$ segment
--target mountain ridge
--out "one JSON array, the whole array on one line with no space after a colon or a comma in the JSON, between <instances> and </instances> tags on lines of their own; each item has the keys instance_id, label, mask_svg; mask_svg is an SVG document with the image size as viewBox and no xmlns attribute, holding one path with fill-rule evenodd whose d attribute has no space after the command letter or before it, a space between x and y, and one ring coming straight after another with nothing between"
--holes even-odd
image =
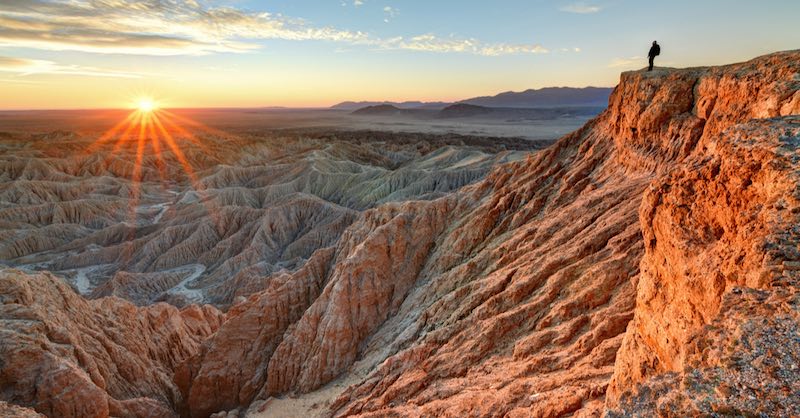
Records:
<instances>
[{"instance_id":1,"label":"mountain ridge","mask_svg":"<svg viewBox=\"0 0 800 418\"><path fill-rule=\"evenodd\" d=\"M403 102L381 101L344 102L331 106L331 109L346 110L355 110L368 107L383 105L390 105L400 109L420 109L439 110L452 105L461 103L489 107L514 108L533 108L571 106L599 106L604 107L613 88L597 87L585 87L581 88L565 87L546 87L538 89L529 89L519 92L508 91L492 96L480 96L452 102L431 102L409 101Z\"/></svg>"},{"instance_id":2,"label":"mountain ridge","mask_svg":"<svg viewBox=\"0 0 800 418\"><path fill-rule=\"evenodd\" d=\"M422 109L413 109L399 108L393 105L387 104L374 105L360 108L349 114L361 117L388 117L423 120L448 119L490 119L512 121L528 120L533 121L552 120L560 118L581 117L587 118L598 115L604 108L596 106L571 106L528 108L498 107L490 107L464 103L455 103L438 110Z\"/></svg>"},{"instance_id":3,"label":"mountain ridge","mask_svg":"<svg viewBox=\"0 0 800 418\"><path fill-rule=\"evenodd\" d=\"M605 106L613 88L593 87L576 88L564 87L547 87L538 89L530 89L519 92L505 92L492 96L475 97L457 102L462 103L492 107L529 108L571 106Z\"/></svg>"}]
</instances>

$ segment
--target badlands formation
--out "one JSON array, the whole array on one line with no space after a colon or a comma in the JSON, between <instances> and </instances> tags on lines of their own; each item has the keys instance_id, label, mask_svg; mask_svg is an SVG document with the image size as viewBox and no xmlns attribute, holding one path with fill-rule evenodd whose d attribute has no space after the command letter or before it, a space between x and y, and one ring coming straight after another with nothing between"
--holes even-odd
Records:
<instances>
[{"instance_id":1,"label":"badlands formation","mask_svg":"<svg viewBox=\"0 0 800 418\"><path fill-rule=\"evenodd\" d=\"M544 150L522 153L523 144L397 135L379 140L372 133L343 138L285 135L277 139L246 135L185 138L186 156L135 152L135 143L88 153L92 138L62 132L24 140L8 135L3 138L0 260L7 265L0 273L0 412L10 416L96 417L115 416L403 416L494 417L743 415L800 416L800 52L792 50L728 66L623 73L604 113Z\"/></svg>"},{"instance_id":2,"label":"badlands formation","mask_svg":"<svg viewBox=\"0 0 800 418\"><path fill-rule=\"evenodd\" d=\"M434 199L484 177L494 164L521 159L525 151L547 144L520 140L361 132L323 133L312 131L233 135L202 126L189 133L192 126L177 120L171 122L171 145L155 123L141 127L145 132L139 151L140 126L135 124L127 136L120 133L103 136L60 131L34 136L8 135L0 142L7 152L2 155L0 222L0 260L21 270L47 270L64 277L81 294L93 299L115 295L141 306L163 301L182 307L190 303L209 303L226 308L235 299L264 289L271 275L298 269L318 249L332 247L362 211L388 202Z\"/></svg>"}]
</instances>

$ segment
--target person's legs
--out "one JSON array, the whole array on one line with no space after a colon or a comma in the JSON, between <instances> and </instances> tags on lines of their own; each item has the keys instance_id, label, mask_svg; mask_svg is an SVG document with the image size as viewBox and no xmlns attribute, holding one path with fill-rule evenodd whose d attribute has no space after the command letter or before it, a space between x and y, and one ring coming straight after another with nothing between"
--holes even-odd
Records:
<instances>
[{"instance_id":1,"label":"person's legs","mask_svg":"<svg viewBox=\"0 0 800 418\"><path fill-rule=\"evenodd\" d=\"M654 58L655 57L651 56L649 58L649 67L648 71L652 71L654 63Z\"/></svg>"}]
</instances>

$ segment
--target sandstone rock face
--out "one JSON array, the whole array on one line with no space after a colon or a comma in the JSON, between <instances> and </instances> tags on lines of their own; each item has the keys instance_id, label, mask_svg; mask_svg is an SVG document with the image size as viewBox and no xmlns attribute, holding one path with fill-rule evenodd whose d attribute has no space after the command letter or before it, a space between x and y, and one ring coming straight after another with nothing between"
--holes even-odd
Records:
<instances>
[{"instance_id":1,"label":"sandstone rock face","mask_svg":"<svg viewBox=\"0 0 800 418\"><path fill-rule=\"evenodd\" d=\"M656 374L715 367L726 358L753 356L752 350L787 349L791 356L800 353L799 342L790 338L782 343L759 341L770 336L770 329L778 330L793 323L797 326L797 307L786 309L797 295L797 275L793 267L800 259L797 244L800 239L800 204L797 147L800 136L800 117L777 120L760 120L735 126L707 141L709 150L694 157L650 188L642 203L640 214L647 250L641 264L636 313L618 357L609 404L613 406L619 394ZM730 294L731 290L740 287L762 290L759 299L783 299L787 302L772 302L772 312L755 300L732 301L745 298ZM768 371L755 366L749 373L763 375L754 379L758 386L755 390L759 400L773 396L760 385L768 378ZM744 347L734 341L747 328L746 323L765 335L751 337L751 343ZM718 343L730 342L729 352L714 353L722 348L707 334L719 328L725 330ZM727 308L722 309L725 298L732 299ZM718 400L723 403L730 394Z\"/></svg>"},{"instance_id":2,"label":"sandstone rock face","mask_svg":"<svg viewBox=\"0 0 800 418\"><path fill-rule=\"evenodd\" d=\"M719 309L722 294L734 284L762 288L776 281L774 270L785 269L777 248L796 253L797 239L786 235L797 186L795 161L797 130L791 117L749 123L753 118L778 117L800 113L796 105L800 56L797 52L778 54L727 67L624 74L606 112L582 129L524 163L498 168L486 181L471 188L484 191L483 204L461 218L429 263L431 276L423 276L421 290L404 301L409 311L422 311L417 321L390 321L368 344L363 356L380 347L400 348L396 355L378 356L377 369L359 385L353 386L332 405L336 415L551 416L600 413L612 369L617 372L611 387L611 403L620 389L637 381L625 371L642 369L654 355L675 367L683 367L681 338L713 320ZM781 322L784 337L792 328L790 319ZM645 341L634 353L631 341ZM781 360L788 365L796 349ZM675 276L692 275L687 284ZM678 416L694 410L677 408ZM795 389L789 378L783 388ZM624 336L625 346L617 353Z\"/></svg>"},{"instance_id":3,"label":"sandstone rock face","mask_svg":"<svg viewBox=\"0 0 800 418\"><path fill-rule=\"evenodd\" d=\"M685 370L657 375L648 379L634 390L623 393L608 412L607 417L645 416L797 416L800 412L798 397L800 390L800 342L798 338L800 320L797 282L794 276L794 285L765 290L735 288L724 295L718 315L686 341L682 351Z\"/></svg>"},{"instance_id":4,"label":"sandstone rock face","mask_svg":"<svg viewBox=\"0 0 800 418\"><path fill-rule=\"evenodd\" d=\"M172 371L178 363L196 353L201 341L216 331L224 317L216 308L192 306L180 310L167 304L158 304L141 309L123 300L115 298L86 301L62 280L49 274L26 274L16 269L0 270L0 360L0 383L3 401L31 408L49 417L93 417L122 416L135 417L174 416L175 407L183 403L179 390L173 382Z\"/></svg>"},{"instance_id":5,"label":"sandstone rock face","mask_svg":"<svg viewBox=\"0 0 800 418\"><path fill-rule=\"evenodd\" d=\"M290 325L299 320L303 313L319 295L327 279L333 253L333 248L316 251L308 263L293 274L286 273L270 277L267 291L251 296L245 301L234 306L227 314L225 325L211 338L205 342L197 354L188 361L180 365L176 373L176 381L187 401L187 410L194 416L207 416L212 413L249 405L265 384L269 360Z\"/></svg>"},{"instance_id":6,"label":"sandstone rock face","mask_svg":"<svg viewBox=\"0 0 800 418\"><path fill-rule=\"evenodd\" d=\"M355 361L360 344L382 323L398 310L409 290L415 282L433 247L435 239L445 227L448 213L453 209L451 199L441 199L436 202L412 202L394 205L386 205L365 214L364 218L347 231L342 240L329 283L277 348L269 364L266 394L282 393L288 390L310 391L333 379Z\"/></svg>"},{"instance_id":7,"label":"sandstone rock face","mask_svg":"<svg viewBox=\"0 0 800 418\"><path fill-rule=\"evenodd\" d=\"M790 233L795 218L791 209L797 205L793 134L797 136L796 119L789 118L747 122L754 118L773 118L800 112L792 103L800 84L797 78L800 66L793 54L777 54L747 63L705 71L696 78L695 113L706 119L703 135L698 138L698 149L684 163L651 185L641 204L640 219L647 249L641 265L635 318L630 327L618 359L610 399L612 405L618 393L654 374L685 369L684 352L687 339L717 316L723 296L735 285L763 289L771 286L780 271L784 259L796 260L796 248L785 249L786 243L794 240Z\"/></svg>"},{"instance_id":8,"label":"sandstone rock face","mask_svg":"<svg viewBox=\"0 0 800 418\"><path fill-rule=\"evenodd\" d=\"M4 417L11 418L41 418L45 416L38 413L34 410L27 408L21 407L17 405L7 403L3 401L0 401L0 415Z\"/></svg>"},{"instance_id":9,"label":"sandstone rock face","mask_svg":"<svg viewBox=\"0 0 800 418\"><path fill-rule=\"evenodd\" d=\"M187 362L178 374L179 384L188 395L191 416L205 416L212 412L248 405L255 399L290 391L307 391L315 389L347 370L357 356L360 343L396 310L416 278L433 245L433 240L445 223L452 199L441 199L434 202L413 202L385 205L369 212L347 231L338 247L318 251L305 266L292 275L270 277L269 290L252 296L245 302L235 305L228 313L229 318L219 332L204 345L200 355ZM419 239L421 233L430 239Z\"/></svg>"}]
</instances>

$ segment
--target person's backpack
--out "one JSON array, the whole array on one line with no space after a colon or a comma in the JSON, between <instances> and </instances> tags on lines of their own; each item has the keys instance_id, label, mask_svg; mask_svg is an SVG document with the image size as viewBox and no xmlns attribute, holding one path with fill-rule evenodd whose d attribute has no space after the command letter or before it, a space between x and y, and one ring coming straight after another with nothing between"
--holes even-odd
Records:
<instances>
[{"instance_id":1,"label":"person's backpack","mask_svg":"<svg viewBox=\"0 0 800 418\"><path fill-rule=\"evenodd\" d=\"M654 56L659 56L661 50L660 45L656 45L654 51Z\"/></svg>"}]
</instances>

